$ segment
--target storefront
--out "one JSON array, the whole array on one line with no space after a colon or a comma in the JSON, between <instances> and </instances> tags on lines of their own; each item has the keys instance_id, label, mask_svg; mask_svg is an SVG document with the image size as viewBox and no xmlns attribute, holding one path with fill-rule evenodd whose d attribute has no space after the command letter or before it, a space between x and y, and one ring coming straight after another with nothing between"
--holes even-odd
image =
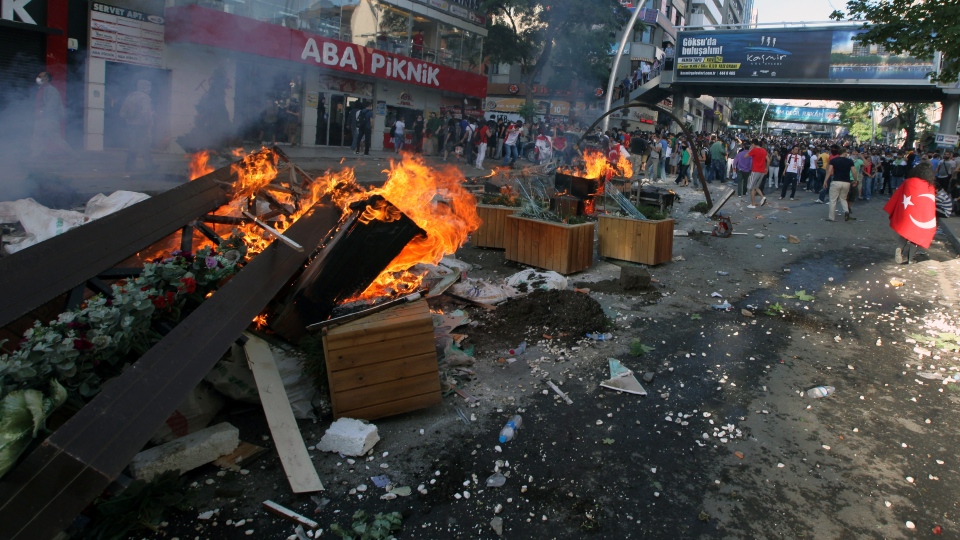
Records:
<instances>
[{"instance_id":1,"label":"storefront","mask_svg":"<svg viewBox=\"0 0 960 540\"><path fill-rule=\"evenodd\" d=\"M173 73L172 135L190 128L191 108L202 92L203 80L215 68L225 70L227 78L236 81L232 92L224 96L236 127L246 141L269 140L278 131L277 142L343 147L352 144L350 113L370 102L375 105L373 148L380 148L386 140L377 135L387 133L398 116L412 129L418 115L440 110L444 99L469 100L479 109L486 92L485 76L429 61L424 40L423 60L399 53L414 52L400 40L404 23L407 37L424 16L381 4L373 27L351 6L351 26L342 24L348 6L299 13L309 15L295 21L265 22L195 5L181 5L166 9L166 65ZM366 37L363 28L385 29L386 43L378 42L379 32ZM273 112L293 103L299 108L299 115ZM459 44L459 65L471 65L463 62L464 43ZM271 128L275 115L284 128ZM295 122L300 124L296 134L290 137ZM483 44L481 38L471 38L473 45ZM244 10L261 4L249 1Z\"/></svg>"}]
</instances>

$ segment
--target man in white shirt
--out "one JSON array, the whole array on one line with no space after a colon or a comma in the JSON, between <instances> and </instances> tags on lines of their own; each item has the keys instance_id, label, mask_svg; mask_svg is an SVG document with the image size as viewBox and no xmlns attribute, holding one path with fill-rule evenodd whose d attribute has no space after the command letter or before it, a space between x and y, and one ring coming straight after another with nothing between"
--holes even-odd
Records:
<instances>
[{"instance_id":1,"label":"man in white shirt","mask_svg":"<svg viewBox=\"0 0 960 540\"><path fill-rule=\"evenodd\" d=\"M792 188L790 200L795 200L796 191L799 174L803 167L804 159L799 152L799 147L794 146L786 157L784 161L785 172L781 184L781 200L785 198L788 187Z\"/></svg>"},{"instance_id":2,"label":"man in white shirt","mask_svg":"<svg viewBox=\"0 0 960 540\"><path fill-rule=\"evenodd\" d=\"M503 166L512 165L518 157L517 144L520 132L523 127L523 120L518 120L516 124L512 124L507 128L506 135L504 142L504 157L502 163Z\"/></svg>"},{"instance_id":3,"label":"man in white shirt","mask_svg":"<svg viewBox=\"0 0 960 540\"><path fill-rule=\"evenodd\" d=\"M641 65L641 72L642 76L641 81L641 85L646 83L650 77L650 64L642 60Z\"/></svg>"}]
</instances>

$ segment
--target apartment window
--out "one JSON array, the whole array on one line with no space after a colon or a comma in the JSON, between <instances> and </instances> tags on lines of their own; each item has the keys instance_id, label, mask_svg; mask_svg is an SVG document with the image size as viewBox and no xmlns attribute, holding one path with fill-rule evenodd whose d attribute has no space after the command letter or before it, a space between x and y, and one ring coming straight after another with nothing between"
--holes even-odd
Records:
<instances>
[{"instance_id":1,"label":"apartment window","mask_svg":"<svg viewBox=\"0 0 960 540\"><path fill-rule=\"evenodd\" d=\"M651 44L653 37L653 25L647 25L643 30L635 31L634 34L633 41L642 43Z\"/></svg>"}]
</instances>

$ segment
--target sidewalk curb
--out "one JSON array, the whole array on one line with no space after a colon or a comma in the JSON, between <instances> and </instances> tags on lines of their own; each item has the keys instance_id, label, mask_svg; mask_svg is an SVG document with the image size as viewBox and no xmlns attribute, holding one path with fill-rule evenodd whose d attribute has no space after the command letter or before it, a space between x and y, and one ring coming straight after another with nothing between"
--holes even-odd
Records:
<instances>
[{"instance_id":1,"label":"sidewalk curb","mask_svg":"<svg viewBox=\"0 0 960 540\"><path fill-rule=\"evenodd\" d=\"M956 222L950 222L949 219L938 218L938 225L952 246L957 255L960 256L960 240L952 229L955 228L960 229L960 223Z\"/></svg>"}]
</instances>

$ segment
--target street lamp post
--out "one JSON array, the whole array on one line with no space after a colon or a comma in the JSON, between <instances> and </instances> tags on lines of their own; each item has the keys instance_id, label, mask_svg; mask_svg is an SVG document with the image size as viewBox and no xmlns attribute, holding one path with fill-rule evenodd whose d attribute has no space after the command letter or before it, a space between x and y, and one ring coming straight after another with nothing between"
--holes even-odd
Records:
<instances>
[{"instance_id":1,"label":"street lamp post","mask_svg":"<svg viewBox=\"0 0 960 540\"><path fill-rule=\"evenodd\" d=\"M764 123L768 110L770 106L770 102L768 101L764 110L764 112L762 116L760 128L760 133L763 134L764 132Z\"/></svg>"}]
</instances>

